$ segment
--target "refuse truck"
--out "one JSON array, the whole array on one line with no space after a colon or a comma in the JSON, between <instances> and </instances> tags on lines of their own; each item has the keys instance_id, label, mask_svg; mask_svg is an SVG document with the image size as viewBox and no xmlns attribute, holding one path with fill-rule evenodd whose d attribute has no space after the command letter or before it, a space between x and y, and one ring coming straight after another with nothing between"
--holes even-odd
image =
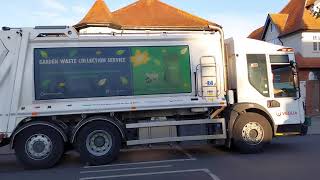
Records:
<instances>
[{"instance_id":1,"label":"refuse truck","mask_svg":"<svg viewBox=\"0 0 320 180\"><path fill-rule=\"evenodd\" d=\"M120 150L132 146L166 143L180 143L186 141L203 141L209 143L221 142L228 147L236 149L243 153L258 153L275 137L289 135L303 135L307 132L303 101L300 92L297 68L293 49L250 39L224 39L223 31L220 27L214 26L201 30L160 29L129 31L124 30L118 33L87 35L81 35L73 27L63 26L40 26L32 28L15 28L3 27L0 34L0 146L9 146L14 150L18 160L26 167L38 169L52 167L58 163L65 152L73 149L79 152L82 161L91 165L98 165L110 163L118 157Z\"/></svg>"}]
</instances>

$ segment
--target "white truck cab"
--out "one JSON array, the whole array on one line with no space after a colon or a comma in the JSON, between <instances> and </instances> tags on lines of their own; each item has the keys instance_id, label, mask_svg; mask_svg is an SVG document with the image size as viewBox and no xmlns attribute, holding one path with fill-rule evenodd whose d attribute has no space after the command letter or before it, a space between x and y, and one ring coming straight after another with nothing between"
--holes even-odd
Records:
<instances>
[{"instance_id":1,"label":"white truck cab","mask_svg":"<svg viewBox=\"0 0 320 180\"><path fill-rule=\"evenodd\" d=\"M223 139L228 147L234 147L242 152L249 153L259 152L273 137L281 135L298 135L306 133L303 104L300 94L297 71L293 52L288 48L248 39L231 39L224 41L223 30L219 27L213 26L204 31L167 29L124 31L120 33L81 36L73 27L3 28L0 34L0 146L10 145L15 151L18 159L28 168L48 168L54 166L59 161L69 143L79 152L82 160L92 165L99 165L111 162L119 155L119 149L134 145L178 142L200 140L210 142Z\"/></svg>"},{"instance_id":2,"label":"white truck cab","mask_svg":"<svg viewBox=\"0 0 320 180\"><path fill-rule=\"evenodd\" d=\"M274 126L278 128L276 134L281 134L285 133L285 129L295 128L294 125L303 124L305 120L304 103L300 93L297 69L293 49L285 47L279 46L264 42L250 39L230 39L226 41L228 54L228 69L229 85L230 89L236 89L236 102L239 104L254 103L262 108L266 109L266 111L273 120Z\"/></svg>"}]
</instances>

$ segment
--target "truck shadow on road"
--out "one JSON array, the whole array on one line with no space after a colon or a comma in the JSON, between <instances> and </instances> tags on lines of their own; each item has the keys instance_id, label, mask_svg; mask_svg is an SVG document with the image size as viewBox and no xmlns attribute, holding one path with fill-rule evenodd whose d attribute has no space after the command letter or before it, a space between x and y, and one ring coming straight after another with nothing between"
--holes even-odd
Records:
<instances>
[{"instance_id":1,"label":"truck shadow on road","mask_svg":"<svg viewBox=\"0 0 320 180\"><path fill-rule=\"evenodd\" d=\"M153 161L161 161L185 159L194 159L218 158L220 159L232 157L236 157L240 155L240 158L247 157L266 156L264 155L280 156L289 152L296 151L301 151L301 147L296 144L300 142L297 142L288 140L288 142L284 142L281 140L277 140L271 144L266 147L264 151L260 154L241 154L234 150L230 150L226 148L221 146L219 147L211 145L194 145L190 146L186 145L162 146L142 147L122 150L120 155L118 159L111 164L144 162ZM14 154L0 154L0 173L7 173L29 171L23 168L16 159ZM86 165L81 162L78 153L73 151L66 153L62 159L61 163L51 170L56 170L69 168L73 168L77 169L81 168Z\"/></svg>"}]
</instances>

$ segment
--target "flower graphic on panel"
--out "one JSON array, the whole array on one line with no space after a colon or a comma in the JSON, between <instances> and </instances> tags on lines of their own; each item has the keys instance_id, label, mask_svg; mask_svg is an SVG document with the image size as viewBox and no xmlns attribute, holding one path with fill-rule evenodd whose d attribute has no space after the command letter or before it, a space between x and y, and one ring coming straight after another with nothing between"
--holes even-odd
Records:
<instances>
[{"instance_id":1,"label":"flower graphic on panel","mask_svg":"<svg viewBox=\"0 0 320 180\"><path fill-rule=\"evenodd\" d=\"M141 50L136 50L134 56L131 57L131 61L135 67L145 64L147 64L150 59L149 54L147 51L141 52Z\"/></svg>"}]
</instances>

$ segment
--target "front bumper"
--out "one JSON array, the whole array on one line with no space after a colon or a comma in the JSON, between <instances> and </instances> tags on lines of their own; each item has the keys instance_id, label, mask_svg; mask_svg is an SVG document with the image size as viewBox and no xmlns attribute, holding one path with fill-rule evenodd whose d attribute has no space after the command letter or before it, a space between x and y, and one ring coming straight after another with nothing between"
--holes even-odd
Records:
<instances>
[{"instance_id":1,"label":"front bumper","mask_svg":"<svg viewBox=\"0 0 320 180\"><path fill-rule=\"evenodd\" d=\"M285 136L296 135L300 135L304 136L308 134L308 129L310 125L309 126L309 121L302 124L298 124L280 125L278 126L275 135L278 136Z\"/></svg>"}]
</instances>

